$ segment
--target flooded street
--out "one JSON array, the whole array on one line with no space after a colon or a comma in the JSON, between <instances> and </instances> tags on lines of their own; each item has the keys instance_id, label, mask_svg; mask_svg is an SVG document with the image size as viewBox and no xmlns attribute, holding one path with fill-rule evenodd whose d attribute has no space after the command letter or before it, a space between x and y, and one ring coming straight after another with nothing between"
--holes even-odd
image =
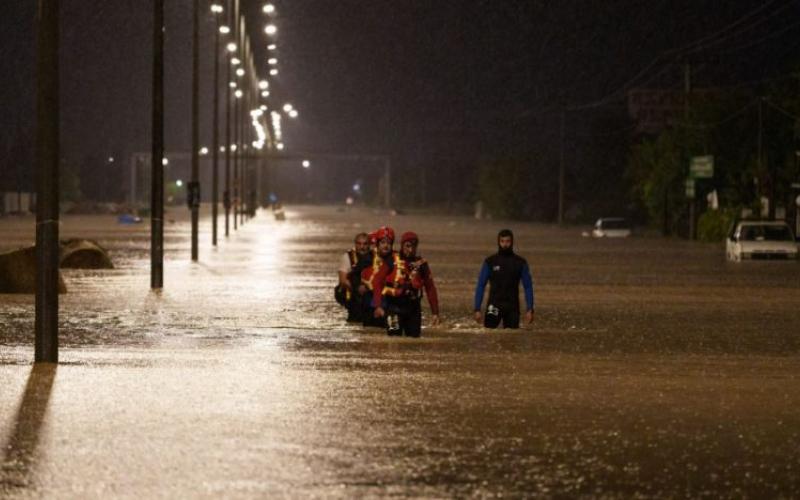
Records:
<instances>
[{"instance_id":1,"label":"flooded street","mask_svg":"<svg viewBox=\"0 0 800 500\"><path fill-rule=\"evenodd\" d=\"M0 498L364 497L375 496L463 497L589 496L632 497L796 497L800 493L800 262L725 263L723 246L647 237L613 241L582 238L579 229L441 216L388 216L365 210L344 212L328 207L290 207L284 222L263 211L212 250L209 218L201 220L200 263L190 263L188 212L173 208L166 231L165 288L160 294L149 291L149 225L121 226L110 216L63 217L61 236L92 238L108 249L117 269L98 271L64 270L69 293L61 297L61 365L32 367L34 296L0 294L0 442L3 446ZM386 225L420 234L420 252L430 263L439 291L443 325L424 329L421 339L387 337L383 331L345 324L345 313L333 299L337 263L356 233ZM486 331L472 320L472 295L482 260L496 250L495 233L507 224L516 232L515 250L528 259L536 287L536 322L518 331ZM33 219L0 219L0 252L33 243Z\"/></svg>"}]
</instances>

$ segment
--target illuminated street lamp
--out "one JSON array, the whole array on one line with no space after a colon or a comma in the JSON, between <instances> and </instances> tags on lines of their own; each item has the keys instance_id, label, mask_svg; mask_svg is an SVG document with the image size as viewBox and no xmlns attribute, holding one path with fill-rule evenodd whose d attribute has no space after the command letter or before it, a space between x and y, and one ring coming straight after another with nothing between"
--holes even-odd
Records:
<instances>
[{"instance_id":1,"label":"illuminated street lamp","mask_svg":"<svg viewBox=\"0 0 800 500\"><path fill-rule=\"evenodd\" d=\"M236 71L236 75L239 77L241 77L245 75L245 70L242 68L238 68Z\"/></svg>"},{"instance_id":2,"label":"illuminated street lamp","mask_svg":"<svg viewBox=\"0 0 800 500\"><path fill-rule=\"evenodd\" d=\"M230 63L231 61L231 65L236 66L240 65L241 63L241 62L238 58L234 57L232 57Z\"/></svg>"},{"instance_id":3,"label":"illuminated street lamp","mask_svg":"<svg viewBox=\"0 0 800 500\"><path fill-rule=\"evenodd\" d=\"M283 107L284 112L288 113L293 109L293 105L289 103L285 103Z\"/></svg>"},{"instance_id":4,"label":"illuminated street lamp","mask_svg":"<svg viewBox=\"0 0 800 500\"><path fill-rule=\"evenodd\" d=\"M241 90L237 89L234 94L237 99L238 99L242 98L243 94L243 93Z\"/></svg>"},{"instance_id":5,"label":"illuminated street lamp","mask_svg":"<svg viewBox=\"0 0 800 500\"><path fill-rule=\"evenodd\" d=\"M262 11L266 14L271 15L275 14L276 10L275 6L272 3L268 3L263 6Z\"/></svg>"},{"instance_id":6,"label":"illuminated street lamp","mask_svg":"<svg viewBox=\"0 0 800 500\"><path fill-rule=\"evenodd\" d=\"M269 82L266 80L261 80L258 85L261 90L266 90L269 86Z\"/></svg>"},{"instance_id":7,"label":"illuminated street lamp","mask_svg":"<svg viewBox=\"0 0 800 500\"><path fill-rule=\"evenodd\" d=\"M283 150L284 148L284 144L282 143L277 143L276 148L279 150Z\"/></svg>"},{"instance_id":8,"label":"illuminated street lamp","mask_svg":"<svg viewBox=\"0 0 800 500\"><path fill-rule=\"evenodd\" d=\"M269 44L267 47L268 50L272 51L277 50L277 45L275 44Z\"/></svg>"},{"instance_id":9,"label":"illuminated street lamp","mask_svg":"<svg viewBox=\"0 0 800 500\"><path fill-rule=\"evenodd\" d=\"M302 166L307 169L310 168L311 164L312 163L308 160L303 160L302 162Z\"/></svg>"},{"instance_id":10,"label":"illuminated street lamp","mask_svg":"<svg viewBox=\"0 0 800 500\"><path fill-rule=\"evenodd\" d=\"M235 53L237 49L237 45L235 43L231 42L226 45L226 47L227 51L231 53Z\"/></svg>"},{"instance_id":11,"label":"illuminated street lamp","mask_svg":"<svg viewBox=\"0 0 800 500\"><path fill-rule=\"evenodd\" d=\"M209 154L209 148L205 147L201 147L199 151L199 154L204 156Z\"/></svg>"},{"instance_id":12,"label":"illuminated street lamp","mask_svg":"<svg viewBox=\"0 0 800 500\"><path fill-rule=\"evenodd\" d=\"M230 33L230 28L226 25L221 24L221 14L225 11L222 5L215 3L211 5L211 10L215 15L217 29L215 33L214 47L214 77L213 90L212 147L213 154L212 157L212 246L216 246L218 231L217 225L218 213L219 169L219 153L224 151L224 147L219 147L219 90L220 48L220 35L226 35ZM200 154L208 154L208 148L203 148ZM226 98L229 92L226 90Z\"/></svg>"},{"instance_id":13,"label":"illuminated street lamp","mask_svg":"<svg viewBox=\"0 0 800 500\"><path fill-rule=\"evenodd\" d=\"M276 35L277 31L277 27L274 24L270 24L265 27L264 31L267 35L272 36Z\"/></svg>"},{"instance_id":14,"label":"illuminated street lamp","mask_svg":"<svg viewBox=\"0 0 800 500\"><path fill-rule=\"evenodd\" d=\"M278 62L277 58L272 58L268 59L268 64L271 65L277 65L278 63Z\"/></svg>"},{"instance_id":15,"label":"illuminated street lamp","mask_svg":"<svg viewBox=\"0 0 800 500\"><path fill-rule=\"evenodd\" d=\"M266 98L270 96L270 92L265 90L261 92L261 96Z\"/></svg>"},{"instance_id":16,"label":"illuminated street lamp","mask_svg":"<svg viewBox=\"0 0 800 500\"><path fill-rule=\"evenodd\" d=\"M289 117L295 119L293 118L297 118L299 115L298 111L294 109L293 109L288 112Z\"/></svg>"}]
</instances>

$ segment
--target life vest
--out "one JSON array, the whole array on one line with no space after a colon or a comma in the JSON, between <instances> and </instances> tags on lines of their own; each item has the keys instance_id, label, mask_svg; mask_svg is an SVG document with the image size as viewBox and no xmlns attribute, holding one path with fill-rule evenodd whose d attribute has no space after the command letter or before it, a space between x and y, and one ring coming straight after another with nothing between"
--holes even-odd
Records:
<instances>
[{"instance_id":1,"label":"life vest","mask_svg":"<svg viewBox=\"0 0 800 500\"><path fill-rule=\"evenodd\" d=\"M368 290L374 291L374 285L373 280L380 270L382 266L386 265L385 260L379 255L377 251L373 251L372 260L371 265L364 268L361 274L361 283L365 285ZM393 263L393 259L397 258L397 252L392 252L392 256L388 262Z\"/></svg>"},{"instance_id":2,"label":"life vest","mask_svg":"<svg viewBox=\"0 0 800 500\"><path fill-rule=\"evenodd\" d=\"M395 254L393 262L394 264L393 269L388 275L383 289L382 294L386 296L397 297L407 297L417 299L421 299L423 284L422 267L425 263L424 259L417 257L412 262L401 258L400 254Z\"/></svg>"}]
</instances>

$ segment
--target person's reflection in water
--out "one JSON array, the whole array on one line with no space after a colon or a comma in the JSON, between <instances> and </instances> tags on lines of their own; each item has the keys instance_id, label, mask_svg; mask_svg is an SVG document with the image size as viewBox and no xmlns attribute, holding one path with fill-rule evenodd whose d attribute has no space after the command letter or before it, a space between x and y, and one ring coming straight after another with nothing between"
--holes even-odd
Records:
<instances>
[{"instance_id":1,"label":"person's reflection in water","mask_svg":"<svg viewBox=\"0 0 800 500\"><path fill-rule=\"evenodd\" d=\"M13 430L6 437L3 448L3 460L0 472L0 497L10 493L13 489L30 487L31 475L35 462L37 448L43 423L46 415L57 368L57 364L39 363L33 366L26 385L24 394L15 418L13 422Z\"/></svg>"}]
</instances>

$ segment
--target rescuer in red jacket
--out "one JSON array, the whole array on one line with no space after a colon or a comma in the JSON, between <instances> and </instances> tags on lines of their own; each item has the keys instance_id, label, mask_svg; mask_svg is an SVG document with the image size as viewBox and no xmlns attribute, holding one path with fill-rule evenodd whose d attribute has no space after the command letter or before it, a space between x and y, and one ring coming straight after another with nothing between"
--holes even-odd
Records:
<instances>
[{"instance_id":1,"label":"rescuer in red jacket","mask_svg":"<svg viewBox=\"0 0 800 500\"><path fill-rule=\"evenodd\" d=\"M395 237L395 232L391 227L383 226L369 235L373 250L370 263L361 273L361 283L365 289L363 295L363 326L372 326L386 327L386 319L382 316L376 316L374 312L373 297L381 295L381 288L375 288L375 279L382 273L387 273L386 269L390 269L397 253L392 250Z\"/></svg>"},{"instance_id":2,"label":"rescuer in red jacket","mask_svg":"<svg viewBox=\"0 0 800 500\"><path fill-rule=\"evenodd\" d=\"M439 313L437 292L429 264L416 253L420 238L414 232L407 232L402 235L400 252L393 254L391 264L385 263L374 276L373 285L375 292L373 299L374 316L387 318L387 333L392 336L401 335L419 337L421 333L421 301L424 290L427 295L432 314L432 325L439 325Z\"/></svg>"}]
</instances>

